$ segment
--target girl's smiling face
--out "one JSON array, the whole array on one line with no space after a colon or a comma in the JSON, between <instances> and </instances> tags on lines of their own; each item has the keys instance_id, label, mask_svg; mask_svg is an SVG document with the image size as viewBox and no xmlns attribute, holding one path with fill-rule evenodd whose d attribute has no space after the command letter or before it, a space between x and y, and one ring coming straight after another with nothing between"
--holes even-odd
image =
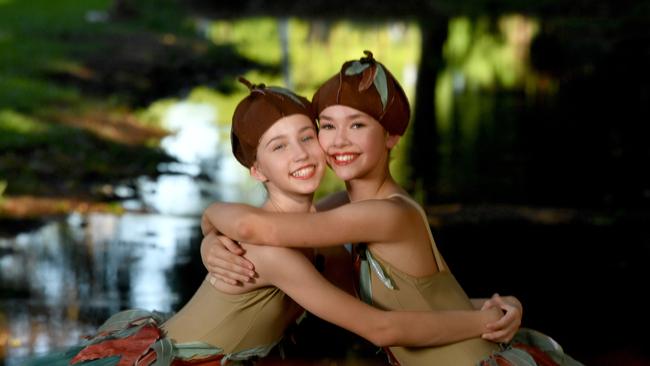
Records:
<instances>
[{"instance_id":1,"label":"girl's smiling face","mask_svg":"<svg viewBox=\"0 0 650 366\"><path fill-rule=\"evenodd\" d=\"M256 155L256 161L251 168L251 176L267 184L267 188L271 192L278 190L286 194L311 194L318 188L325 169L325 156L318 142L316 130L312 122L307 116L300 114L295 114L280 119L271 126L262 136L258 145Z\"/></svg>"},{"instance_id":2,"label":"girl's smiling face","mask_svg":"<svg viewBox=\"0 0 650 366\"><path fill-rule=\"evenodd\" d=\"M326 108L319 114L320 130L318 136L320 144L325 152L328 164L334 171L338 177L344 180L348 180L366 177L370 174L383 172L388 166L388 151L400 140L398 135L389 135L377 120L365 113L353 108L341 105L334 105Z\"/></svg>"}]
</instances>

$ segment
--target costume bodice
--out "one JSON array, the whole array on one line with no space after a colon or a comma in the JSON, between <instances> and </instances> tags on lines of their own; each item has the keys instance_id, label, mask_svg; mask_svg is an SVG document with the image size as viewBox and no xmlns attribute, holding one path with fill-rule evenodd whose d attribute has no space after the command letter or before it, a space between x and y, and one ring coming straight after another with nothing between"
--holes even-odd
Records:
<instances>
[{"instance_id":1,"label":"costume bodice","mask_svg":"<svg viewBox=\"0 0 650 366\"><path fill-rule=\"evenodd\" d=\"M430 275L422 277L414 277L394 267L388 262L372 252L371 248L365 249L366 265L362 263L360 267L360 285L361 297L371 301L371 304L379 308L389 310L469 310L474 309L472 303L450 271L438 250L432 236L425 213L419 205L410 198L403 195L392 195L397 196L416 207L420 213L429 233L432 252L439 271ZM473 365L499 349L498 345L476 338L443 346L422 348L393 347L389 349L402 365Z\"/></svg>"},{"instance_id":2,"label":"costume bodice","mask_svg":"<svg viewBox=\"0 0 650 366\"><path fill-rule=\"evenodd\" d=\"M167 332L167 336L178 342L202 341L223 348L226 353L233 353L249 350L270 350L282 337L285 330L302 312L302 308L298 305L282 291L275 287L264 287L242 294L226 294L216 289L206 279L188 303L176 314L161 326Z\"/></svg>"}]
</instances>

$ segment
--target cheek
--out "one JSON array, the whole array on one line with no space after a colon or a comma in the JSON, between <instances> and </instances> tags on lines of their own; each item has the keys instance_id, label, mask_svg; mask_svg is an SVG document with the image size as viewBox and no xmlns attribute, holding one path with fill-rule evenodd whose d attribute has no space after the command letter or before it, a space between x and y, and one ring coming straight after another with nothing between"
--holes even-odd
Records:
<instances>
[{"instance_id":1,"label":"cheek","mask_svg":"<svg viewBox=\"0 0 650 366\"><path fill-rule=\"evenodd\" d=\"M325 160L325 155L322 148L321 147L318 143L314 143L310 148L310 153L312 157L320 162L324 162Z\"/></svg>"},{"instance_id":2,"label":"cheek","mask_svg":"<svg viewBox=\"0 0 650 366\"><path fill-rule=\"evenodd\" d=\"M331 145L332 137L333 134L326 131L321 131L318 136L319 143L322 149L326 151L329 145L330 146Z\"/></svg>"}]
</instances>

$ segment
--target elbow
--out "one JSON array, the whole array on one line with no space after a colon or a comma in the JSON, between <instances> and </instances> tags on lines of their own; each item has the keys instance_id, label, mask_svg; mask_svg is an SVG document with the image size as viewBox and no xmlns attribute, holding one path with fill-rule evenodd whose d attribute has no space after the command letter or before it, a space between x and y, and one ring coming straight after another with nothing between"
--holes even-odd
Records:
<instances>
[{"instance_id":1,"label":"elbow","mask_svg":"<svg viewBox=\"0 0 650 366\"><path fill-rule=\"evenodd\" d=\"M367 339L377 347L383 347L400 345L399 337L394 326L390 326L387 322L380 322L375 324L375 328L372 333Z\"/></svg>"},{"instance_id":2,"label":"elbow","mask_svg":"<svg viewBox=\"0 0 650 366\"><path fill-rule=\"evenodd\" d=\"M247 217L243 217L234 223L234 235L233 239L240 241L247 242L254 242L254 233L255 235L254 225L251 218ZM244 216L249 216L248 214Z\"/></svg>"}]
</instances>

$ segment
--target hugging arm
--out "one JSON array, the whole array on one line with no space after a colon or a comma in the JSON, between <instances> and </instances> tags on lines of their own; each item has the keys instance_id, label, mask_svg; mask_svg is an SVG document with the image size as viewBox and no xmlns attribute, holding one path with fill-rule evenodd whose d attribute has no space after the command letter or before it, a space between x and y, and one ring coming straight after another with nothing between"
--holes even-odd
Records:
<instances>
[{"instance_id":1,"label":"hugging arm","mask_svg":"<svg viewBox=\"0 0 650 366\"><path fill-rule=\"evenodd\" d=\"M402 229L415 219L415 211L405 211L399 203L388 200L365 200L344 205L327 211L314 213L274 213L244 204L230 203L213 203L204 211L202 222L209 222L212 228L235 240L256 244L293 247L321 247L336 246L348 242L378 242L397 241L402 235Z\"/></svg>"},{"instance_id":2,"label":"hugging arm","mask_svg":"<svg viewBox=\"0 0 650 366\"><path fill-rule=\"evenodd\" d=\"M257 267L260 276L279 288L307 310L321 318L355 333L380 346L436 346L479 336L487 330L486 324L497 320L501 315L497 309L466 311L428 311L418 312L396 311L382 311L364 303L328 282L300 252L286 248L269 248L264 248L264 259Z\"/></svg>"},{"instance_id":3,"label":"hugging arm","mask_svg":"<svg viewBox=\"0 0 650 366\"><path fill-rule=\"evenodd\" d=\"M218 230L237 240L270 245L305 246L329 246L347 242L383 241L398 238L403 227L407 227L410 221L419 219L402 210L398 204L389 200L367 200L349 204L323 212L309 214L271 213L248 205L238 204L214 203L204 213L204 220L215 225ZM522 313L520 304L514 297L512 301L499 300L485 301L486 306L492 306L505 310L505 315L498 321L490 323L484 338L493 341L509 341L520 326ZM247 271L241 267L234 271Z\"/></svg>"}]
</instances>

